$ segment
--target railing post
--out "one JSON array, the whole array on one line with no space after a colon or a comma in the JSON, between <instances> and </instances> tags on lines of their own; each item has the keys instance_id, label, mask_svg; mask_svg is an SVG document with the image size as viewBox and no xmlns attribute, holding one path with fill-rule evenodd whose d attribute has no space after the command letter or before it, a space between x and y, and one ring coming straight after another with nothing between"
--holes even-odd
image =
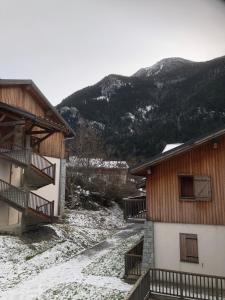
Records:
<instances>
[{"instance_id":1,"label":"railing post","mask_svg":"<svg viewBox=\"0 0 225 300\"><path fill-rule=\"evenodd\" d=\"M124 220L128 219L126 217L127 204L126 206L126 200L124 200Z\"/></svg>"},{"instance_id":2,"label":"railing post","mask_svg":"<svg viewBox=\"0 0 225 300\"><path fill-rule=\"evenodd\" d=\"M180 273L180 299L183 299L184 298L183 289L183 273Z\"/></svg>"},{"instance_id":3,"label":"railing post","mask_svg":"<svg viewBox=\"0 0 225 300\"><path fill-rule=\"evenodd\" d=\"M218 278L214 279L216 280L216 291L215 292L216 296L216 300L220 299L219 298L219 291L218 282Z\"/></svg>"}]
</instances>

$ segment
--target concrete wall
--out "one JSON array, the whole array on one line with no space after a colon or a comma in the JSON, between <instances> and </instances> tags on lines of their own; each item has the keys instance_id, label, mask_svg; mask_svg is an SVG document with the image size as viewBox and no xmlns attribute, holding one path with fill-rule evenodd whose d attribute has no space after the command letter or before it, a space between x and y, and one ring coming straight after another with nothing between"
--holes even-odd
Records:
<instances>
[{"instance_id":1,"label":"concrete wall","mask_svg":"<svg viewBox=\"0 0 225 300\"><path fill-rule=\"evenodd\" d=\"M225 226L221 225L200 225L186 224L164 223L154 222L154 249L155 267L159 268L198 273L214 275L225 276ZM180 241L179 234L182 233L186 233L197 234L198 242L199 264L184 262L180 262Z\"/></svg>"},{"instance_id":2,"label":"concrete wall","mask_svg":"<svg viewBox=\"0 0 225 300\"><path fill-rule=\"evenodd\" d=\"M58 158L46 157L51 163L56 164L56 171L55 184L51 184L43 187L39 189L34 191L34 193L50 201L54 201L54 215L57 216L58 216L59 203L59 195L60 177L60 159Z\"/></svg>"}]
</instances>

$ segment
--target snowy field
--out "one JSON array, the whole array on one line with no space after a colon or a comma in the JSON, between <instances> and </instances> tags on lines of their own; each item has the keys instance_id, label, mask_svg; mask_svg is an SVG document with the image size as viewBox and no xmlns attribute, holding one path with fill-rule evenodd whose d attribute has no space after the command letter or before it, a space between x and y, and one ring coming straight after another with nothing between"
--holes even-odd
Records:
<instances>
[{"instance_id":1,"label":"snowy field","mask_svg":"<svg viewBox=\"0 0 225 300\"><path fill-rule=\"evenodd\" d=\"M27 234L22 238L6 236L0 236L0 299L14 299L18 300L27 299L70 299L81 300L86 299L107 300L111 299L120 300L124 299L128 291L133 287L122 280L124 269L124 253L141 238L143 232L140 228L133 225L128 225L123 222L123 217L122 212L116 204L110 209L106 209L98 211L67 211L64 224L56 224L44 227L38 231Z\"/></svg>"}]
</instances>

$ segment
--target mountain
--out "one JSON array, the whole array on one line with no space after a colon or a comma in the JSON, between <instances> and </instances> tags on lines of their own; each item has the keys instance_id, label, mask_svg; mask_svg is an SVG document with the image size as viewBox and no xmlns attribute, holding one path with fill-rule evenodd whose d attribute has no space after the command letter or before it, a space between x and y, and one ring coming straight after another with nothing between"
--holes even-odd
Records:
<instances>
[{"instance_id":1,"label":"mountain","mask_svg":"<svg viewBox=\"0 0 225 300\"><path fill-rule=\"evenodd\" d=\"M204 62L195 62L179 58L166 58L149 67L140 69L130 77L112 74L107 76L94 85L85 88L74 93L62 101L56 108L75 130L81 123L86 123L96 128L103 137L107 147L115 158L140 161L160 152L166 143L183 142L225 125L225 56Z\"/></svg>"}]
</instances>

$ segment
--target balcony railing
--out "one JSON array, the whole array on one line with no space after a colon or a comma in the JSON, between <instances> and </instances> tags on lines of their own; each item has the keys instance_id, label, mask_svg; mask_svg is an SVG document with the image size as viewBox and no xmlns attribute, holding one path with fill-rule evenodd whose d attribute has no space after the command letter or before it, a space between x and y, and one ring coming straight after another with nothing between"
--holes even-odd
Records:
<instances>
[{"instance_id":1,"label":"balcony railing","mask_svg":"<svg viewBox=\"0 0 225 300\"><path fill-rule=\"evenodd\" d=\"M215 300L220 300L225 299L225 277L207 275L192 273L183 272L168 270L160 269L156 269L150 268L146 273L141 276L128 296L126 300L143 300L150 299L150 294L159 294L168 296L177 297L183 299L187 298L188 299Z\"/></svg>"},{"instance_id":2,"label":"balcony railing","mask_svg":"<svg viewBox=\"0 0 225 300\"><path fill-rule=\"evenodd\" d=\"M0 153L9 159L13 160L13 161L26 166L29 165L33 166L35 168L43 173L47 176L54 182L55 180L55 164L53 164L48 160L44 157L39 154L34 152L31 148L23 148L20 146L13 144L4 144L0 146Z\"/></svg>"},{"instance_id":3,"label":"balcony railing","mask_svg":"<svg viewBox=\"0 0 225 300\"><path fill-rule=\"evenodd\" d=\"M140 241L132 248L127 252L125 254L125 279L131 279L133 280L138 279L139 276L141 276L142 255L143 250L143 239Z\"/></svg>"},{"instance_id":4,"label":"balcony railing","mask_svg":"<svg viewBox=\"0 0 225 300\"><path fill-rule=\"evenodd\" d=\"M29 208L37 212L38 213L52 218L54 215L54 201L49 201L46 199L38 195L28 191L25 191L6 182L2 180L0 180L0 197L4 202L4 200L22 210Z\"/></svg>"},{"instance_id":5,"label":"balcony railing","mask_svg":"<svg viewBox=\"0 0 225 300\"><path fill-rule=\"evenodd\" d=\"M144 196L140 196L138 197L126 198L123 200L124 206L124 219L127 221L134 222L143 221L145 220L147 215L146 202L146 197Z\"/></svg>"}]
</instances>

